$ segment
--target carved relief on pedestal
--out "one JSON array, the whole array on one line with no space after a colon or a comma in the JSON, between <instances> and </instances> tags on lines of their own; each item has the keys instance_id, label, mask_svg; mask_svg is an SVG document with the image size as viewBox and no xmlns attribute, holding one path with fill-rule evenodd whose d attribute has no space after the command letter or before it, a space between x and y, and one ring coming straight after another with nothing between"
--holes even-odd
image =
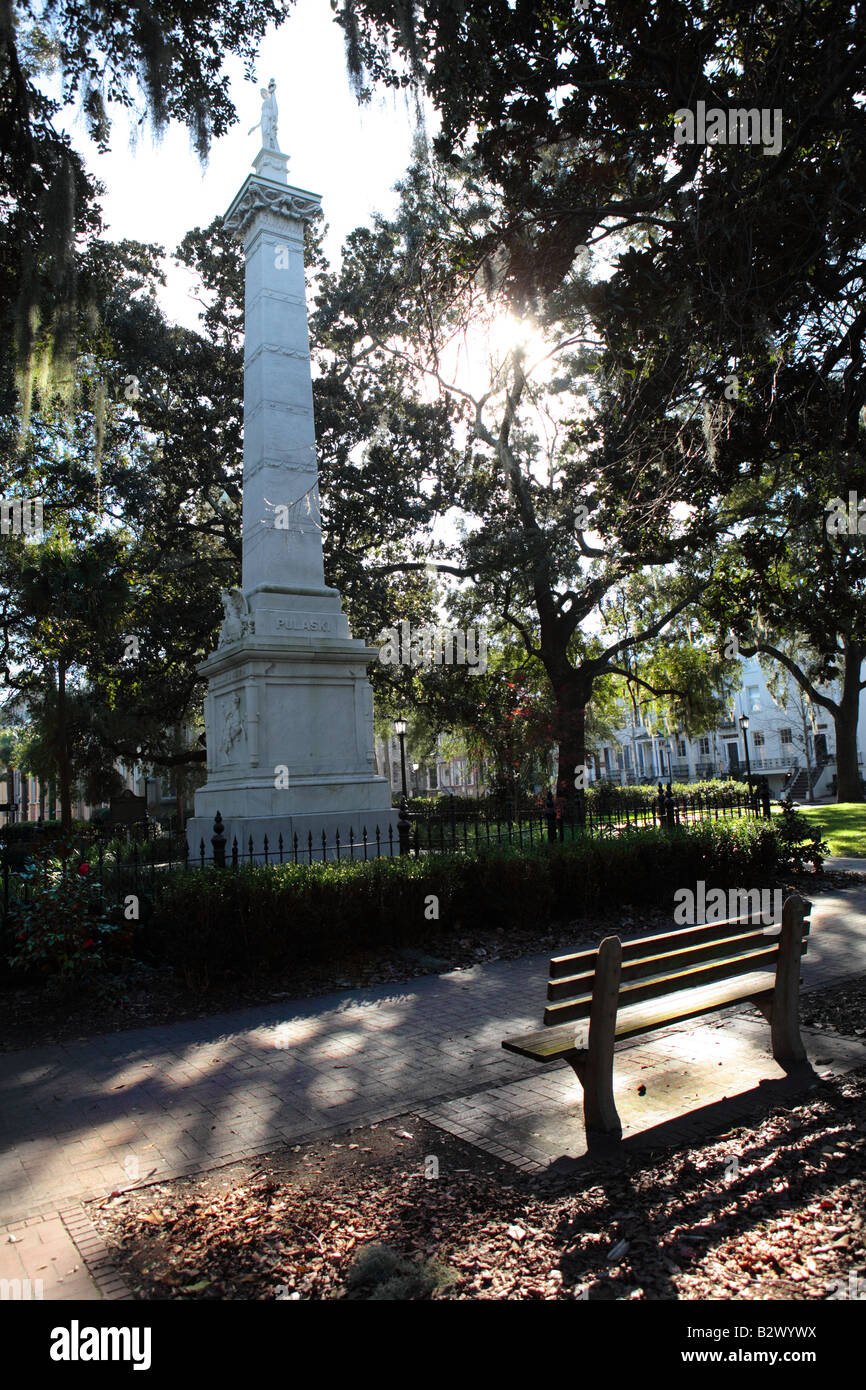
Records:
<instances>
[{"instance_id":1,"label":"carved relief on pedestal","mask_svg":"<svg viewBox=\"0 0 866 1390\"><path fill-rule=\"evenodd\" d=\"M374 707L372 687L368 680L364 679L361 684L361 706L364 723L364 738L360 748L366 748L366 761L370 767L375 767L374 742Z\"/></svg>"},{"instance_id":2,"label":"carved relief on pedestal","mask_svg":"<svg viewBox=\"0 0 866 1390\"><path fill-rule=\"evenodd\" d=\"M242 692L236 691L218 702L219 722L217 733L219 741L218 747L221 762L228 763L238 760L235 750L244 737L243 699Z\"/></svg>"},{"instance_id":3,"label":"carved relief on pedestal","mask_svg":"<svg viewBox=\"0 0 866 1390\"><path fill-rule=\"evenodd\" d=\"M218 645L221 648L255 631L254 619L243 591L239 588L235 587L221 592L225 615L220 631Z\"/></svg>"}]
</instances>

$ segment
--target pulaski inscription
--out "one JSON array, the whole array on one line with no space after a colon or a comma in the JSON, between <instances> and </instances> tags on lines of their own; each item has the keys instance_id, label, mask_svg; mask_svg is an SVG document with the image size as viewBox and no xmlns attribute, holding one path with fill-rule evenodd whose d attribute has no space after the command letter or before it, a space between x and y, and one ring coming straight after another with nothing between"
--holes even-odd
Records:
<instances>
[{"instance_id":1,"label":"pulaski inscription","mask_svg":"<svg viewBox=\"0 0 866 1390\"><path fill-rule=\"evenodd\" d=\"M327 632L335 632L334 622L326 618L313 618L285 617L277 620L277 628L290 631Z\"/></svg>"}]
</instances>

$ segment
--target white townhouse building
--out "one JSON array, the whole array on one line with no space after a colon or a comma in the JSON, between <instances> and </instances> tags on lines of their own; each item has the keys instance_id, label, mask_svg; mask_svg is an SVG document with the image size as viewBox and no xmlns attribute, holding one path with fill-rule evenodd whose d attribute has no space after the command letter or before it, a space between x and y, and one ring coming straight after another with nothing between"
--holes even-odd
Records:
<instances>
[{"instance_id":1,"label":"white townhouse building","mask_svg":"<svg viewBox=\"0 0 866 1390\"><path fill-rule=\"evenodd\" d=\"M767 687L765 673L757 658L740 658L743 678L727 716L714 730L693 738L678 730L672 734L644 723L624 725L588 759L588 783L605 778L624 784L664 781L685 782L746 772L746 739L751 772L757 776L767 775L773 797L788 789L800 801L812 797L830 796L835 790L835 731L831 713L809 703L792 678L788 678L783 702L778 704ZM861 695L858 741L861 775L866 769L866 690ZM748 728L742 729L741 716L748 718Z\"/></svg>"}]
</instances>

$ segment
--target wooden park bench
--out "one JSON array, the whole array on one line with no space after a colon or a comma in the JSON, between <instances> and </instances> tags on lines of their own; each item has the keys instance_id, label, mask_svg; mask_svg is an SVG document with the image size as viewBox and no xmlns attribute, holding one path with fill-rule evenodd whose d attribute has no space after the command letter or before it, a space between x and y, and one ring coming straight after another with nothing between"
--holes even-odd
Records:
<instances>
[{"instance_id":1,"label":"wooden park bench","mask_svg":"<svg viewBox=\"0 0 866 1390\"><path fill-rule=\"evenodd\" d=\"M614 1101L613 1065L616 1042L747 1000L757 1006L771 1024L773 1058L786 1067L806 1060L799 1027L800 959L806 953L811 905L795 894L785 901L781 926L765 927L746 918L685 928L623 942L616 935L605 938L598 947L552 958L543 1030L505 1039L501 1045L508 1051L546 1063L562 1058L573 1068L584 1090L584 1118L588 1137L598 1134L620 1138L623 1131Z\"/></svg>"}]
</instances>

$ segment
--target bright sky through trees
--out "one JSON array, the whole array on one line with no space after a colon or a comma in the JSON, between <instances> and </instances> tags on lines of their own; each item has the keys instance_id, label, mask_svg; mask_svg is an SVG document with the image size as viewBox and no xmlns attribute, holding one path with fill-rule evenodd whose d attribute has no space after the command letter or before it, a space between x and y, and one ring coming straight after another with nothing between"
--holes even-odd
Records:
<instances>
[{"instance_id":1,"label":"bright sky through trees","mask_svg":"<svg viewBox=\"0 0 866 1390\"><path fill-rule=\"evenodd\" d=\"M410 161L414 127L411 105L403 96L377 92L369 105L361 106L353 96L346 73L344 39L325 0L300 0L278 32L270 29L262 46L255 84L246 81L238 59L225 63L232 79L231 94L242 119L226 136L214 142L207 167L202 169L186 131L173 122L159 143L145 130L131 148L135 125L119 106L109 108L115 124L111 152L102 156L71 109L67 127L76 148L85 156L89 170L107 186L102 202L109 237L160 243L171 252L190 228L206 225L227 209L259 149L258 135L246 133L260 116L259 88L273 76L277 83L280 147L290 155L289 178L293 184L322 194L328 228L326 251L333 262L347 233L377 210L389 214L396 204L391 189ZM169 317L190 327L197 327L198 306L189 296L189 278L170 265L168 289L161 300Z\"/></svg>"}]
</instances>

